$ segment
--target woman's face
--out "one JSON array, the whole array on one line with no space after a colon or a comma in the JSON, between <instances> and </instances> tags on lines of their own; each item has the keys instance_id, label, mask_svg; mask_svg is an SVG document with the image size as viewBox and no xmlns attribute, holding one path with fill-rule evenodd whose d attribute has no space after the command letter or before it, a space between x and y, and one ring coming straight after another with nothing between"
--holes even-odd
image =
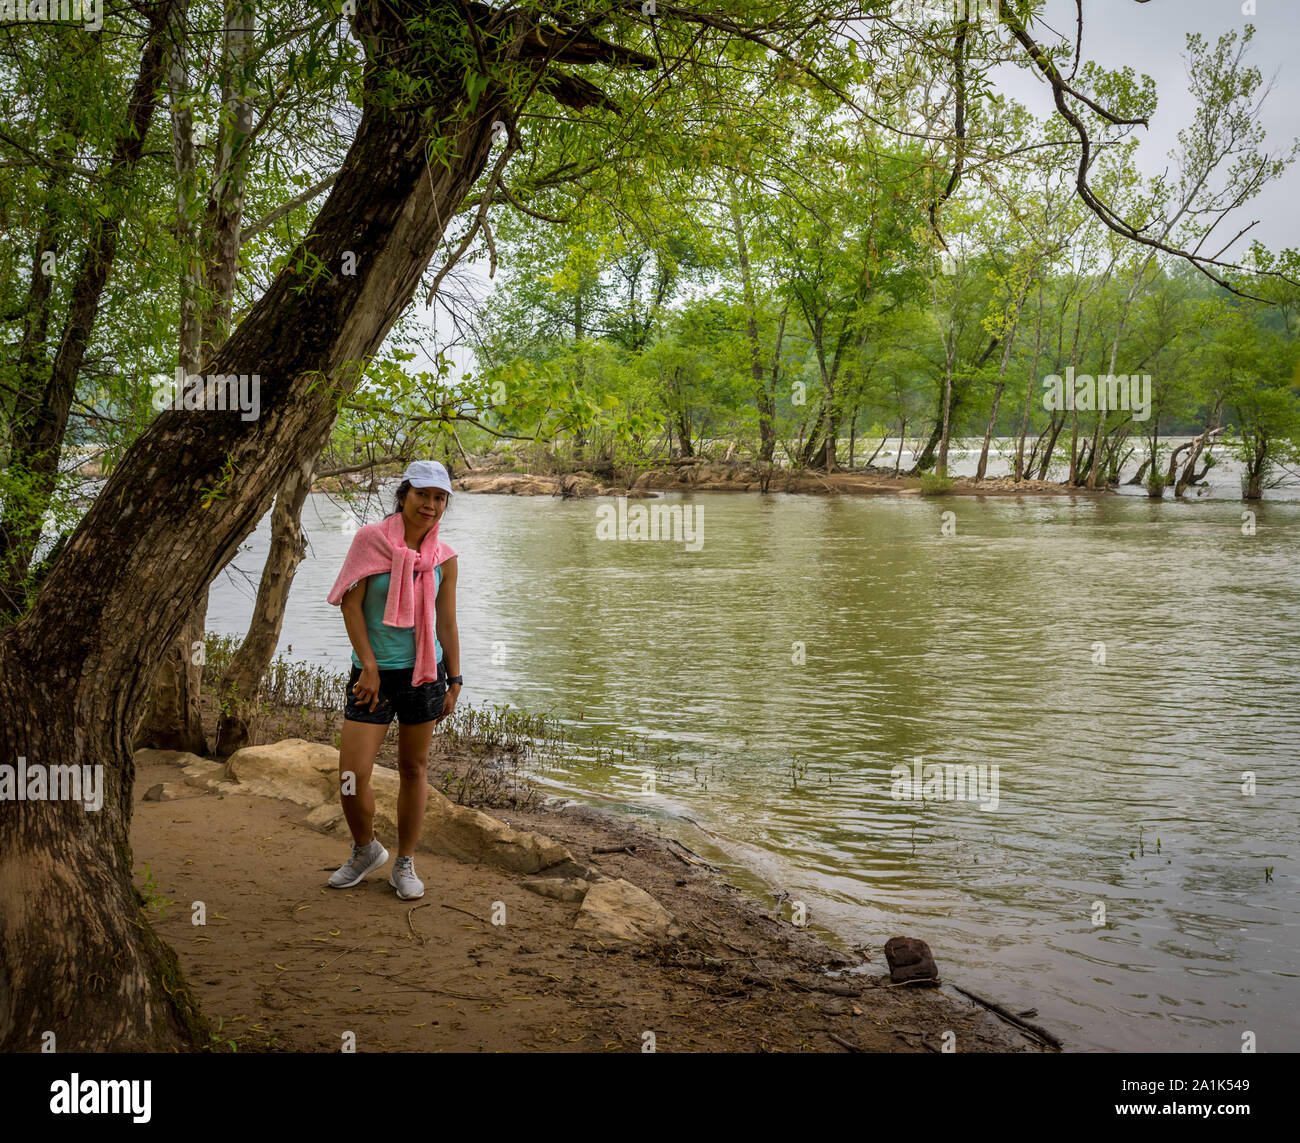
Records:
<instances>
[{"instance_id":1,"label":"woman's face","mask_svg":"<svg viewBox=\"0 0 1300 1143\"><path fill-rule=\"evenodd\" d=\"M402 514L406 523L419 532L429 531L439 521L447 505L447 494L444 490L436 488L412 488L407 491L403 500Z\"/></svg>"}]
</instances>

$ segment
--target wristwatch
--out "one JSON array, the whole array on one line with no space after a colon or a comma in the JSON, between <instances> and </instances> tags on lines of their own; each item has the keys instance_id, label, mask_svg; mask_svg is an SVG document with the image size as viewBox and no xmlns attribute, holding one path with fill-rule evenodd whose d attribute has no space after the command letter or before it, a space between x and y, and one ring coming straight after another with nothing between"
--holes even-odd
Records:
<instances>
[{"instance_id":1,"label":"wristwatch","mask_svg":"<svg viewBox=\"0 0 1300 1143\"><path fill-rule=\"evenodd\" d=\"M456 676L448 677L445 681L448 686L454 684L463 686L463 681L462 676L458 675Z\"/></svg>"}]
</instances>

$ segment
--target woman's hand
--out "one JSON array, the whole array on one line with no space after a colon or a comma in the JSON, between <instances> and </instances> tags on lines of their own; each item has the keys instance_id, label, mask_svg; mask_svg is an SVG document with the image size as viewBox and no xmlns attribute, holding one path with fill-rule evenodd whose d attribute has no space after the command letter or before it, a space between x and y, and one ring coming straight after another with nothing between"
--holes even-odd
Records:
<instances>
[{"instance_id":1,"label":"woman's hand","mask_svg":"<svg viewBox=\"0 0 1300 1143\"><path fill-rule=\"evenodd\" d=\"M379 690L379 675L377 665L371 665L362 668L361 674L353 688L354 693L361 705L369 702L369 710L373 711L378 704Z\"/></svg>"},{"instance_id":2,"label":"woman's hand","mask_svg":"<svg viewBox=\"0 0 1300 1143\"><path fill-rule=\"evenodd\" d=\"M459 694L462 688L461 684L457 683L448 686L444 701L442 715L435 721L435 725L445 719L454 711Z\"/></svg>"}]
</instances>

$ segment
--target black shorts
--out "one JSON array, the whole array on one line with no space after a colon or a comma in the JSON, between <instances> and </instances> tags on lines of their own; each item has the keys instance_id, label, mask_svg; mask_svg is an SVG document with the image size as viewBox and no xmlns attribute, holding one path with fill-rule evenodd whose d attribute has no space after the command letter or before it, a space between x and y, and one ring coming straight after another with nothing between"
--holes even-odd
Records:
<instances>
[{"instance_id":1,"label":"black shorts","mask_svg":"<svg viewBox=\"0 0 1300 1143\"><path fill-rule=\"evenodd\" d=\"M440 660L438 667L439 675L437 681L430 681L418 686L412 686L413 667L389 670L379 670L379 695L374 710L369 709L369 701L362 703L352 689L363 672L353 665L347 686L344 713L345 720L388 726L396 715L400 725L423 724L441 717L447 690L445 671Z\"/></svg>"}]
</instances>

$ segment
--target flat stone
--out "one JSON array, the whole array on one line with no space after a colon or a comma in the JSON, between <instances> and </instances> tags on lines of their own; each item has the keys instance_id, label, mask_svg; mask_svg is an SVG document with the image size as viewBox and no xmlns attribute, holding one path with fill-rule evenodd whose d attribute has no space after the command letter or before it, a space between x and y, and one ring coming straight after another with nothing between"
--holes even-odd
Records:
<instances>
[{"instance_id":1,"label":"flat stone","mask_svg":"<svg viewBox=\"0 0 1300 1143\"><path fill-rule=\"evenodd\" d=\"M590 883L599 880L605 879L605 875L593 867L584 864L572 859L568 859L548 868L546 871L549 877L565 879L580 879Z\"/></svg>"},{"instance_id":2,"label":"flat stone","mask_svg":"<svg viewBox=\"0 0 1300 1143\"><path fill-rule=\"evenodd\" d=\"M301 739L290 739L275 743L244 748L230 757L225 767L225 779L239 784L240 792L284 799L313 808L339 798L338 751L331 747Z\"/></svg>"},{"instance_id":3,"label":"flat stone","mask_svg":"<svg viewBox=\"0 0 1300 1143\"><path fill-rule=\"evenodd\" d=\"M683 932L669 912L648 893L623 879L606 879L590 886L573 927L577 931L604 940L624 940L638 943L664 941L681 936Z\"/></svg>"},{"instance_id":4,"label":"flat stone","mask_svg":"<svg viewBox=\"0 0 1300 1143\"><path fill-rule=\"evenodd\" d=\"M208 790L214 789L223 784L230 785L225 778L226 767L222 764L204 759L198 759L183 767L184 782L189 785Z\"/></svg>"},{"instance_id":5,"label":"flat stone","mask_svg":"<svg viewBox=\"0 0 1300 1143\"><path fill-rule=\"evenodd\" d=\"M587 881L575 878L564 878L556 877L524 880L521 884L523 888L540 895L564 902L574 903L582 901L590 887Z\"/></svg>"},{"instance_id":6,"label":"flat stone","mask_svg":"<svg viewBox=\"0 0 1300 1143\"><path fill-rule=\"evenodd\" d=\"M148 789L143 796L143 801L151 801L164 802L202 796L204 791L180 782L164 782L155 784Z\"/></svg>"},{"instance_id":7,"label":"flat stone","mask_svg":"<svg viewBox=\"0 0 1300 1143\"><path fill-rule=\"evenodd\" d=\"M311 810L303 819L304 823L323 832L333 832L345 818L341 806L336 804L325 803Z\"/></svg>"}]
</instances>

